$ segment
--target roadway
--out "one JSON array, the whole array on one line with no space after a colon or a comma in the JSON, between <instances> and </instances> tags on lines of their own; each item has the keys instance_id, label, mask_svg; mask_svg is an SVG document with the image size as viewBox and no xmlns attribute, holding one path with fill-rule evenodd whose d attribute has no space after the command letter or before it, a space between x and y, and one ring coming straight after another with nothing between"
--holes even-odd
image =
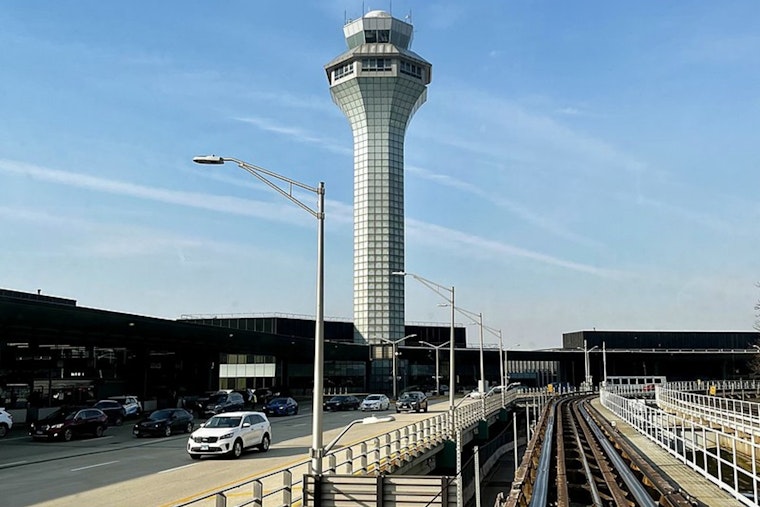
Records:
<instances>
[{"instance_id":1,"label":"roadway","mask_svg":"<svg viewBox=\"0 0 760 507\"><path fill-rule=\"evenodd\" d=\"M271 418L273 441L269 452L249 451L237 460L214 457L192 462L185 450L187 435L181 434L163 438L133 438L132 432L133 421L127 421L122 427L110 427L102 438L85 438L64 442L34 442L21 430L14 428L0 443L0 480L3 505L26 506L37 505L49 507L92 505L132 506L137 505L172 505L307 459L311 442L311 407L302 403L299 415ZM396 414L393 409L374 413L379 415L392 414L397 420L387 423L353 426L342 439L338 447L365 440L446 410L449 405L442 401L431 405L428 414ZM328 444L350 421L371 415L357 411L324 413L324 442Z\"/></svg>"}]
</instances>

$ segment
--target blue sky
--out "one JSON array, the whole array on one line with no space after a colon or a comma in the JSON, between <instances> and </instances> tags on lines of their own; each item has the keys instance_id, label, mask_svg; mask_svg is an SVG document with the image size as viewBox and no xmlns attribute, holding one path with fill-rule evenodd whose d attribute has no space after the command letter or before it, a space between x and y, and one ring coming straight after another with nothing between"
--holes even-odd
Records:
<instances>
[{"instance_id":1,"label":"blue sky","mask_svg":"<svg viewBox=\"0 0 760 507\"><path fill-rule=\"evenodd\" d=\"M406 270L455 289L459 306L483 314L486 325L503 330L506 344L532 348L560 346L562 333L583 329L752 330L760 276L759 237L760 2L695 2L395 1L391 3L395 17L410 15L416 31L412 49L434 65L427 102L411 121L406 140ZM352 139L349 124L331 101L323 65L344 51L343 20L361 16L362 2L346 1L7 2L0 15L0 287L74 298L83 306L169 318L187 314L273 313L314 314L316 221L234 165L201 166L191 163L193 155L212 154L239 158L306 183L326 183L326 316L352 318ZM447 311L431 291L407 279L407 322L447 322ZM390 10L390 2L363 2L366 8Z\"/></svg>"}]
</instances>

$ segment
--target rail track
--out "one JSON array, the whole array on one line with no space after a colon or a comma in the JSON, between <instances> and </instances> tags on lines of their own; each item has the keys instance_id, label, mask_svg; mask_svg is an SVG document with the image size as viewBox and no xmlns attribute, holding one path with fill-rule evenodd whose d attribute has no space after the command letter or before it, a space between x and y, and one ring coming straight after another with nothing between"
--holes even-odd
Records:
<instances>
[{"instance_id":1,"label":"rail track","mask_svg":"<svg viewBox=\"0 0 760 507\"><path fill-rule=\"evenodd\" d=\"M571 507L584 506L607 507L681 507L702 505L682 492L669 478L656 469L603 418L589 404L590 397L572 397L557 400L547 405L519 469L505 505L512 507L537 507L542 506Z\"/></svg>"}]
</instances>

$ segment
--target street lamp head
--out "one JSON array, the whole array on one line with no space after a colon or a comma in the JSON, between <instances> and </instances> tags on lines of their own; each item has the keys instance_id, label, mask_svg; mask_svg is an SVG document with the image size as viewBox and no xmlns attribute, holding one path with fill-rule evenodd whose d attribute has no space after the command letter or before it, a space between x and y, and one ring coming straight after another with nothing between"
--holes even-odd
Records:
<instances>
[{"instance_id":1,"label":"street lamp head","mask_svg":"<svg viewBox=\"0 0 760 507\"><path fill-rule=\"evenodd\" d=\"M396 419L392 416L388 415L389 416L378 417L373 415L369 417L363 418L361 421L362 424L372 424L390 422L394 421Z\"/></svg>"},{"instance_id":2,"label":"street lamp head","mask_svg":"<svg viewBox=\"0 0 760 507\"><path fill-rule=\"evenodd\" d=\"M214 155L207 155L205 156L199 156L193 157L193 162L200 164L213 165L219 165L224 164L225 161L223 157Z\"/></svg>"}]
</instances>

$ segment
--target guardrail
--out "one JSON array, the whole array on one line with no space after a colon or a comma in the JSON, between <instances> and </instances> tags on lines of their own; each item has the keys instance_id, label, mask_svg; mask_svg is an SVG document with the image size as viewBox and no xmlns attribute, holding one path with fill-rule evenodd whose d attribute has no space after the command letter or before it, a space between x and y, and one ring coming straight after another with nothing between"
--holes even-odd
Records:
<instances>
[{"instance_id":1,"label":"guardrail","mask_svg":"<svg viewBox=\"0 0 760 507\"><path fill-rule=\"evenodd\" d=\"M703 423L713 423L720 426L722 430L728 433L739 432L749 435L760 435L760 403L721 397L716 395L706 395L675 390L668 387L657 388L655 398L659 407L666 411L678 413L686 418Z\"/></svg>"},{"instance_id":2,"label":"guardrail","mask_svg":"<svg viewBox=\"0 0 760 507\"><path fill-rule=\"evenodd\" d=\"M323 467L324 474L342 474L375 475L390 473L427 452L433 451L447 439L454 439L457 431L469 431L481 421L484 404L487 418L494 417L503 406L514 402L521 398L533 398L544 400L546 392L539 389L516 389L505 393L503 405L501 394L497 393L482 399L465 399L455 410L437 414L417 422L350 446L338 447L328 452L324 458ZM306 459L287 468L269 473L181 504L175 507L200 506L226 507L230 505L271 506L289 506L303 502L304 477L309 475L310 459Z\"/></svg>"},{"instance_id":3,"label":"guardrail","mask_svg":"<svg viewBox=\"0 0 760 507\"><path fill-rule=\"evenodd\" d=\"M600 392L600 400L603 405L669 453L719 487L725 490L742 504L750 506L757 505L759 500L757 460L760 456L760 445L752 439L743 438L692 419L679 416L648 405L641 400L627 398L602 388Z\"/></svg>"}]
</instances>

